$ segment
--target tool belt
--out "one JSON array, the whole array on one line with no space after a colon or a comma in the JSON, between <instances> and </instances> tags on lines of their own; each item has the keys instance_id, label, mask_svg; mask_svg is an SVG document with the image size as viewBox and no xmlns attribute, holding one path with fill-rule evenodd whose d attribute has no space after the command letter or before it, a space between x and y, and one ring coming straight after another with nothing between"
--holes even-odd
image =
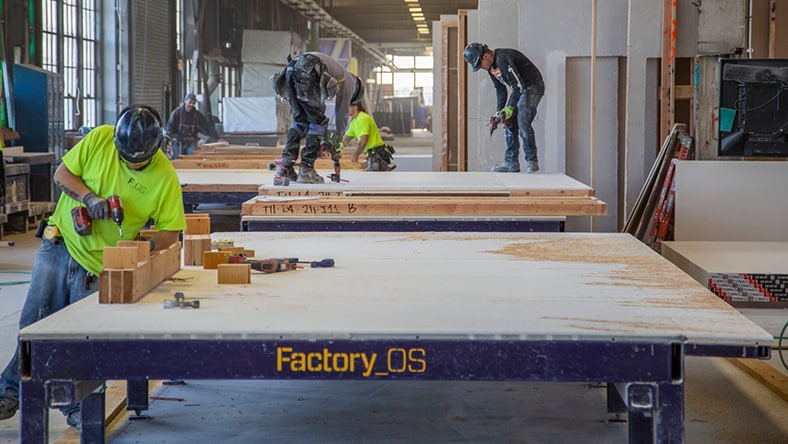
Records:
<instances>
[{"instance_id":1,"label":"tool belt","mask_svg":"<svg viewBox=\"0 0 788 444\"><path fill-rule=\"evenodd\" d=\"M388 163L392 161L395 150L392 146L386 144L370 149L368 153L368 158L374 155L379 157L382 160Z\"/></svg>"},{"instance_id":2,"label":"tool belt","mask_svg":"<svg viewBox=\"0 0 788 444\"><path fill-rule=\"evenodd\" d=\"M35 236L52 242L58 244L63 240L62 236L59 231L58 227L54 225L48 225L46 221L42 220L39 224Z\"/></svg>"}]
</instances>

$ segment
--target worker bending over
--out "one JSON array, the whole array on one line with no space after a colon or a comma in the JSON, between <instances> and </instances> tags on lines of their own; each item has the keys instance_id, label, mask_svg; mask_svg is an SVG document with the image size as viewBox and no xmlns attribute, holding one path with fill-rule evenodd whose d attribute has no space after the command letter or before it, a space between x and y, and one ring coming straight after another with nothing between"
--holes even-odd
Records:
<instances>
[{"instance_id":1,"label":"worker bending over","mask_svg":"<svg viewBox=\"0 0 788 444\"><path fill-rule=\"evenodd\" d=\"M120 198L124 213L122 232L124 240L133 240L150 219L158 228L150 243L151 250L165 249L178 241L180 231L186 228L180 182L173 166L160 149L163 140L160 116L153 108L143 105L133 105L122 110L114 126L104 125L96 127L64 156L54 175L54 181L62 190L55 211L47 220L42 242L36 257L29 287L19 321L20 330L82 299L98 290L98 277L103 268L104 247L115 246L121 238L119 227L111 219L107 198L114 195ZM0 377L0 419L12 418L19 407L20 372L17 349ZM71 210L83 206L92 220L90 233L77 234ZM69 425L77 427L82 423L78 405L63 410ZM73 325L78 332L79 325Z\"/></svg>"},{"instance_id":2,"label":"worker bending over","mask_svg":"<svg viewBox=\"0 0 788 444\"><path fill-rule=\"evenodd\" d=\"M345 111L352 100L361 100L364 93L363 84L359 78L348 71L336 60L325 54L317 52L307 52L292 58L288 57L288 66L279 73L272 76L273 87L278 97L288 100L293 112L293 124L288 133L287 139L282 155L282 171L276 174L301 183L324 183L324 179L314 171L314 163L318 156L321 140L326 134L329 121L325 114L327 99L335 98L335 118L337 131L345 131L347 124L347 115ZM302 139L305 139L305 145L301 151L301 164L297 175L294 168Z\"/></svg>"},{"instance_id":3,"label":"worker bending over","mask_svg":"<svg viewBox=\"0 0 788 444\"><path fill-rule=\"evenodd\" d=\"M367 156L367 171L390 171L396 168L396 164L392 163L393 158L394 148L384 144L378 128L373 118L365 112L365 108L361 101L357 101L350 104L348 108L352 120L343 140L343 144L346 145L354 139L358 140L358 144L351 158L352 162L358 163L359 157L363 151Z\"/></svg>"},{"instance_id":4,"label":"worker bending over","mask_svg":"<svg viewBox=\"0 0 788 444\"><path fill-rule=\"evenodd\" d=\"M544 94L545 88L542 76L537 67L520 51L506 48L490 49L485 44L471 43L464 49L464 59L476 73L480 68L487 71L496 90L497 112L491 119L491 124L503 123L505 128L506 149L504 162L491 168L492 172L520 172L518 132L522 140L528 174L539 171L536 140L532 124L537 112L537 107ZM507 85L512 93L507 97Z\"/></svg>"}]
</instances>

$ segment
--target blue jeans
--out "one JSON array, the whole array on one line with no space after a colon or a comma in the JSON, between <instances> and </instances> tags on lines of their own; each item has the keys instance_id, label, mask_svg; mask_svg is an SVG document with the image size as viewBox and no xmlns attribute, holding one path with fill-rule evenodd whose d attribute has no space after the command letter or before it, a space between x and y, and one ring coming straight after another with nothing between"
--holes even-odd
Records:
<instances>
[{"instance_id":1,"label":"blue jeans","mask_svg":"<svg viewBox=\"0 0 788 444\"><path fill-rule=\"evenodd\" d=\"M172 159L177 159L181 155L189 155L193 154L195 147L195 141L189 142L173 141L173 155Z\"/></svg>"},{"instance_id":2,"label":"blue jeans","mask_svg":"<svg viewBox=\"0 0 788 444\"><path fill-rule=\"evenodd\" d=\"M55 242L48 240L43 240L32 271L31 282L21 314L19 324L20 330L84 298L98 289L98 278L86 270L71 257L63 241ZM0 377L0 396L9 397L19 399L20 372L19 367L19 349L17 344L16 351Z\"/></svg>"},{"instance_id":3,"label":"blue jeans","mask_svg":"<svg viewBox=\"0 0 788 444\"><path fill-rule=\"evenodd\" d=\"M537 160L537 149L534 131L532 125L536 115L538 105L542 98L542 95L530 91L527 89L521 94L511 119L511 124L509 128L505 128L504 134L507 148L505 154L505 162L512 164L519 164L519 152L520 146L518 135L522 140L526 162Z\"/></svg>"}]
</instances>

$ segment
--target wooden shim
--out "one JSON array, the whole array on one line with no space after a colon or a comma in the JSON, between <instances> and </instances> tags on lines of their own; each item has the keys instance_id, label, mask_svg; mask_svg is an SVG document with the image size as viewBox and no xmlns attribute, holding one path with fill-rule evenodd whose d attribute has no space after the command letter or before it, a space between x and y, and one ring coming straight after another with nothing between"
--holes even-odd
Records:
<instances>
[{"instance_id":1,"label":"wooden shim","mask_svg":"<svg viewBox=\"0 0 788 444\"><path fill-rule=\"evenodd\" d=\"M757 380L783 399L788 402L788 378L769 364L760 360L731 358L728 361Z\"/></svg>"},{"instance_id":2,"label":"wooden shim","mask_svg":"<svg viewBox=\"0 0 788 444\"><path fill-rule=\"evenodd\" d=\"M222 252L205 251L203 254L203 269L217 269L219 264L227 263L230 253L226 252Z\"/></svg>"},{"instance_id":3,"label":"wooden shim","mask_svg":"<svg viewBox=\"0 0 788 444\"><path fill-rule=\"evenodd\" d=\"M593 197L575 198L551 198L547 197L533 198L458 198L454 199L438 198L383 198L377 197L359 198L328 197L315 200L265 201L254 198L242 204L242 215L289 217L300 218L307 217L384 215L389 216L485 216L575 216L606 215L607 206L605 203Z\"/></svg>"},{"instance_id":4,"label":"wooden shim","mask_svg":"<svg viewBox=\"0 0 788 444\"><path fill-rule=\"evenodd\" d=\"M211 233L210 222L210 215L206 213L197 213L193 214L185 214L186 230L184 230L184 234L195 235L205 235Z\"/></svg>"},{"instance_id":5,"label":"wooden shim","mask_svg":"<svg viewBox=\"0 0 788 444\"><path fill-rule=\"evenodd\" d=\"M143 262L149 260L150 256L150 243L146 241L118 241L117 244L118 247L133 247L137 248L137 262Z\"/></svg>"},{"instance_id":6,"label":"wooden shim","mask_svg":"<svg viewBox=\"0 0 788 444\"><path fill-rule=\"evenodd\" d=\"M180 269L180 243L176 242L168 248L151 257L148 261L139 263L135 269L104 269L99 276L99 303L133 303L140 299L148 292Z\"/></svg>"},{"instance_id":7,"label":"wooden shim","mask_svg":"<svg viewBox=\"0 0 788 444\"><path fill-rule=\"evenodd\" d=\"M135 247L105 247L103 257L103 265L105 269L136 269L138 262L138 249Z\"/></svg>"},{"instance_id":8,"label":"wooden shim","mask_svg":"<svg viewBox=\"0 0 788 444\"><path fill-rule=\"evenodd\" d=\"M210 234L198 235L188 235L184 234L183 239L184 243L183 248L183 261L184 265L189 266L197 265L198 266L203 264L203 252L207 251L211 251L211 241Z\"/></svg>"},{"instance_id":9,"label":"wooden shim","mask_svg":"<svg viewBox=\"0 0 788 444\"><path fill-rule=\"evenodd\" d=\"M242 254L245 250L246 251L244 247L240 246L233 246L231 247L219 247L218 250L220 252L226 252L232 255Z\"/></svg>"},{"instance_id":10,"label":"wooden shim","mask_svg":"<svg viewBox=\"0 0 788 444\"><path fill-rule=\"evenodd\" d=\"M218 264L217 271L218 284L250 284L251 265L247 263L244 264Z\"/></svg>"}]
</instances>

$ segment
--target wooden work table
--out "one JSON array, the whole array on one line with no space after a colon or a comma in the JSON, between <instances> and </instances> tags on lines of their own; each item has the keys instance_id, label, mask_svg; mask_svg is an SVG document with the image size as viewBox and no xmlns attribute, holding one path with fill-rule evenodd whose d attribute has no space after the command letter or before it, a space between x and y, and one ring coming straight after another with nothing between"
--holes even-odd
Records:
<instances>
[{"instance_id":1,"label":"wooden work table","mask_svg":"<svg viewBox=\"0 0 788 444\"><path fill-rule=\"evenodd\" d=\"M683 360L685 355L768 358L773 337L659 255L627 234L513 233L213 233L216 239L233 239L235 245L254 250L257 257L296 257L306 261L334 258L334 268L308 268L269 274L253 272L250 284L217 285L216 271L186 267L135 304L99 305L95 294L21 331L22 362L26 364L22 386L22 442L45 442L48 404L83 399L83 440L103 437L103 400L99 390L82 398L74 381L173 379L338 379L607 381L610 411L629 413L630 442L680 442L683 438ZM179 291L189 300L200 300L200 308L165 309L162 304Z\"/></svg>"}]
</instances>

